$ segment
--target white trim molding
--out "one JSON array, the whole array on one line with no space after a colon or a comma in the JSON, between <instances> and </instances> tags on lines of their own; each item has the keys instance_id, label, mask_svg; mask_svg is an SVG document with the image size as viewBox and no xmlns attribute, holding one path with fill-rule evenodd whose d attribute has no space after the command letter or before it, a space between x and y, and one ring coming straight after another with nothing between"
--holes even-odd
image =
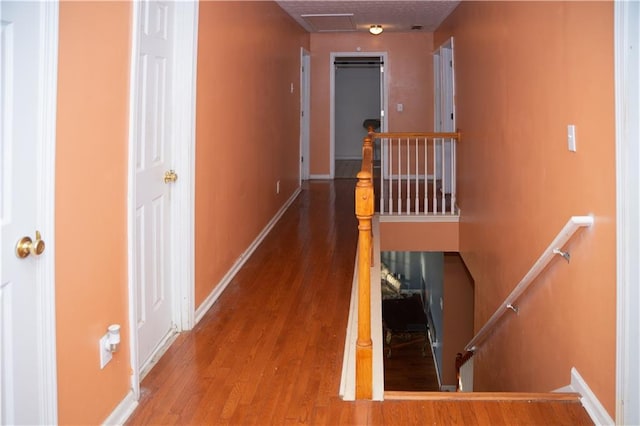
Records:
<instances>
[{"instance_id":1,"label":"white trim molding","mask_svg":"<svg viewBox=\"0 0 640 426\"><path fill-rule=\"evenodd\" d=\"M46 256L42 256L36 267L36 283L41 290L37 302L41 318L39 322L41 326L38 331L39 344L39 375L42 379L38 392L38 398L36 402L39 406L43 424L57 424L58 418L57 370L56 345L55 278L55 165L56 139L57 97L59 17L59 3L55 1L41 3L41 16L42 30L40 34L40 43L42 47L42 67L39 71L42 84L42 96L38 112L41 122L40 128L42 132L38 148L37 169L37 182L40 192L37 196L38 210L36 219L39 228L47 241L47 248Z\"/></svg>"},{"instance_id":2,"label":"white trim molding","mask_svg":"<svg viewBox=\"0 0 640 426\"><path fill-rule=\"evenodd\" d=\"M198 15L199 10L198 1L176 1L175 8L176 47L174 51L174 78L172 82L172 98L175 106L173 110L173 132L172 159L175 165L175 169L180 171L180 185L175 185L174 198L171 213L173 219L171 242L171 258L175 260L171 269L174 296L174 321L179 331L190 330L195 325L195 267L194 263L195 255L195 127Z\"/></svg>"},{"instance_id":3,"label":"white trim molding","mask_svg":"<svg viewBox=\"0 0 640 426\"><path fill-rule=\"evenodd\" d=\"M203 302L197 309L195 313L195 324L198 323L215 303L227 287L238 272L250 257L286 211L301 192L301 188L299 186L291 196L249 246L239 257L233 265Z\"/></svg>"},{"instance_id":4,"label":"white trim molding","mask_svg":"<svg viewBox=\"0 0 640 426\"><path fill-rule=\"evenodd\" d=\"M329 174L313 174L309 176L310 181L311 180L328 180L332 179L331 175Z\"/></svg>"},{"instance_id":5,"label":"white trim molding","mask_svg":"<svg viewBox=\"0 0 640 426\"><path fill-rule=\"evenodd\" d=\"M382 309L380 257L380 230L377 215L372 219L373 249L374 257L370 271L371 285L371 337L373 350L372 359L372 401L384 401L384 350L382 320ZM356 363L355 359L358 323L358 317L357 313L358 307L358 248L356 252L354 268L348 321L345 340L339 396L346 401L355 401L355 379Z\"/></svg>"},{"instance_id":6,"label":"white trim molding","mask_svg":"<svg viewBox=\"0 0 640 426\"><path fill-rule=\"evenodd\" d=\"M571 369L571 383L570 388L581 395L580 399L583 406L589 415L592 421L597 425L614 425L614 422L596 396L578 372L575 367Z\"/></svg>"},{"instance_id":7,"label":"white trim molding","mask_svg":"<svg viewBox=\"0 0 640 426\"><path fill-rule=\"evenodd\" d=\"M138 405L138 401L132 390L130 391L114 410L103 422L102 424L111 426L116 425L123 425L134 411Z\"/></svg>"},{"instance_id":8,"label":"white trim molding","mask_svg":"<svg viewBox=\"0 0 640 426\"><path fill-rule=\"evenodd\" d=\"M640 256L640 201L638 191L640 184L640 85L638 77L640 73L640 2L615 1L614 6L614 42L616 129L616 224L617 264L616 407L616 423L621 424L640 424L640 286L640 265L637 260Z\"/></svg>"}]
</instances>

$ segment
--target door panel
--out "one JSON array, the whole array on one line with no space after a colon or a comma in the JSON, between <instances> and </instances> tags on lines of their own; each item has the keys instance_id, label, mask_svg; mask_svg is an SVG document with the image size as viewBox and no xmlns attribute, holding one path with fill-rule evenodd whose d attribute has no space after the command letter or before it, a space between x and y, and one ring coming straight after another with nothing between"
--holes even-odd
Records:
<instances>
[{"instance_id":1,"label":"door panel","mask_svg":"<svg viewBox=\"0 0 640 426\"><path fill-rule=\"evenodd\" d=\"M0 424L41 424L55 422L55 411L47 411L48 404L55 400L55 374L50 371L50 359L55 359L55 346L46 340L55 334L53 323L53 277L45 277L45 273L52 264L52 247L46 247L42 254L30 253L27 257L19 258L16 254L16 242L26 236L36 240L35 229L43 230L43 239L48 237L49 225L44 223L53 207L42 200L47 171L43 169L45 140L53 142L53 132L45 124L53 119L54 109L48 106L55 89L49 84L55 80L55 58L46 48L49 36L57 38L57 32L52 32L47 13L53 13L57 26L57 6L38 2L4 2L0 3L1 32L0 67L0 278Z\"/></svg>"},{"instance_id":2,"label":"door panel","mask_svg":"<svg viewBox=\"0 0 640 426\"><path fill-rule=\"evenodd\" d=\"M435 83L434 87L435 99L435 118L434 120L435 130L441 132L455 132L454 75L453 52L453 39L449 39L437 51L434 55L434 65L436 67L434 74ZM452 146L450 141L444 142L444 169L443 166L442 145L437 145L436 156L436 161L437 179L443 179L442 170L444 170L444 185L443 189L445 193L450 194L453 188L453 180L451 175L453 171L451 164L452 150Z\"/></svg>"},{"instance_id":3,"label":"door panel","mask_svg":"<svg viewBox=\"0 0 640 426\"><path fill-rule=\"evenodd\" d=\"M170 260L166 257L170 240L170 208L172 183L164 183L164 173L171 168L170 152L171 136L170 124L172 44L171 40L173 3L146 1L142 3L139 38L139 52L135 108L135 162L136 166L135 181L136 223L134 235L136 249L134 258L135 280L137 300L138 364L143 369L166 336L174 330L170 284Z\"/></svg>"}]
</instances>

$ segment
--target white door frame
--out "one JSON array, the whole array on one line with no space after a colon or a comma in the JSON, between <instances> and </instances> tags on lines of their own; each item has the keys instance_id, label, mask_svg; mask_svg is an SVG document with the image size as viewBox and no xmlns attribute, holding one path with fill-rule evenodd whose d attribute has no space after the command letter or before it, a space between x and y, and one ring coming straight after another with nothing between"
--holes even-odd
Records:
<instances>
[{"instance_id":1,"label":"white door frame","mask_svg":"<svg viewBox=\"0 0 640 426\"><path fill-rule=\"evenodd\" d=\"M172 162L179 175L179 184L172 187L171 220L171 245L168 249L171 262L171 278L173 306L173 321L179 331L192 329L195 323L194 269L195 195L195 108L198 18L198 2L194 0L175 2L174 57L172 87L173 106L172 113ZM136 326L137 310L135 281L133 265L135 242L133 238L135 222L135 135L133 131L135 95L131 89L129 104L129 119L128 216L128 277L130 338L132 378L132 389L136 399L140 398L140 367L138 363L138 336ZM139 33L141 14L141 2L134 2L132 22L132 41L130 87L135 87L139 60Z\"/></svg>"},{"instance_id":2,"label":"white door frame","mask_svg":"<svg viewBox=\"0 0 640 426\"><path fill-rule=\"evenodd\" d=\"M57 1L41 3L43 12L41 39L43 67L41 71L42 93L42 104L38 106L41 116L42 135L36 161L38 191L37 200L38 205L37 220L47 244L46 256L42 256L37 263L36 284L41 288L40 299L36 301L42 320L38 334L40 341L39 353L40 373L43 379L37 400L33 402L38 405L42 414L43 424L57 424L58 420L56 337L55 288L55 162L56 138L59 16L59 5Z\"/></svg>"},{"instance_id":3,"label":"white door frame","mask_svg":"<svg viewBox=\"0 0 640 426\"><path fill-rule=\"evenodd\" d=\"M616 133L616 160L617 260L617 272L616 393L616 411L615 415L617 424L640 424L640 408L638 404L640 397L640 265L637 260L640 256L640 201L638 190L640 183L640 125L638 121L640 114L640 83L638 79L640 72L640 3L616 1L614 5Z\"/></svg>"},{"instance_id":4,"label":"white door frame","mask_svg":"<svg viewBox=\"0 0 640 426\"><path fill-rule=\"evenodd\" d=\"M364 52L331 52L329 68L330 72L330 172L327 178L332 179L335 177L335 68L334 64L337 57L381 57L383 64L384 72L381 72L382 82L382 89L380 94L381 98L381 132L385 132L388 127L388 103L387 99L388 85L388 63L387 52Z\"/></svg>"},{"instance_id":5,"label":"white door frame","mask_svg":"<svg viewBox=\"0 0 640 426\"><path fill-rule=\"evenodd\" d=\"M310 52L301 46L301 63L300 86L300 107L301 111L300 124L300 159L299 186L305 180L309 180L310 134L310 74L311 70L310 61Z\"/></svg>"}]
</instances>

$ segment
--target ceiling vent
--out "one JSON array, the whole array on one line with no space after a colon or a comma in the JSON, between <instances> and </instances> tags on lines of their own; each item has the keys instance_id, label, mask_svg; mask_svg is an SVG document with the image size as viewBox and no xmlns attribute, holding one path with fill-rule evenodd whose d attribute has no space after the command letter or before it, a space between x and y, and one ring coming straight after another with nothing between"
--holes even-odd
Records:
<instances>
[{"instance_id":1,"label":"ceiling vent","mask_svg":"<svg viewBox=\"0 0 640 426\"><path fill-rule=\"evenodd\" d=\"M302 18L314 31L321 32L355 31L356 29L354 22L352 13L348 13L344 14L305 14L301 15Z\"/></svg>"}]
</instances>

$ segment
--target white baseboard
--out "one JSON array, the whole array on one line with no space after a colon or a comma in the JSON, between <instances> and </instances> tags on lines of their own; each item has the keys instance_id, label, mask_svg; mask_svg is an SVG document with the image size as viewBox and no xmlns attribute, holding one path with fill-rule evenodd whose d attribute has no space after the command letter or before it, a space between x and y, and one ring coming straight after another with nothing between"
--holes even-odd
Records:
<instances>
[{"instance_id":1,"label":"white baseboard","mask_svg":"<svg viewBox=\"0 0 640 426\"><path fill-rule=\"evenodd\" d=\"M358 258L358 252L356 248L355 265L353 275L352 288L349 313L345 340L341 378L339 393L340 397L346 401L355 401L355 351L357 336L357 320L358 276L357 272Z\"/></svg>"},{"instance_id":2,"label":"white baseboard","mask_svg":"<svg viewBox=\"0 0 640 426\"><path fill-rule=\"evenodd\" d=\"M120 403L109 416L104 420L103 425L123 425L127 420L133 412L138 405L138 401L136 400L134 395L131 390Z\"/></svg>"},{"instance_id":3,"label":"white baseboard","mask_svg":"<svg viewBox=\"0 0 640 426\"><path fill-rule=\"evenodd\" d=\"M592 391L575 367L571 369L571 384L553 392L578 392L581 396L581 402L591 419L596 425L615 425L614 421Z\"/></svg>"},{"instance_id":4,"label":"white baseboard","mask_svg":"<svg viewBox=\"0 0 640 426\"><path fill-rule=\"evenodd\" d=\"M313 174L309 176L310 181L311 180L328 180L332 179L331 175L329 174L321 174L323 175L317 174Z\"/></svg>"},{"instance_id":5,"label":"white baseboard","mask_svg":"<svg viewBox=\"0 0 640 426\"><path fill-rule=\"evenodd\" d=\"M576 392L572 386L570 385L568 385L554 390L551 392L556 393L574 393Z\"/></svg>"},{"instance_id":6,"label":"white baseboard","mask_svg":"<svg viewBox=\"0 0 640 426\"><path fill-rule=\"evenodd\" d=\"M203 302L196 310L195 315L195 324L197 324L211 307L217 300L238 272L260 244L269 233L281 217L301 192L301 188L299 186L292 195L244 252L240 256L234 264Z\"/></svg>"},{"instance_id":7,"label":"white baseboard","mask_svg":"<svg viewBox=\"0 0 640 426\"><path fill-rule=\"evenodd\" d=\"M161 358L177 338L179 333L173 327L161 340L160 342L152 352L148 359L139 368L139 381L141 382Z\"/></svg>"}]
</instances>

